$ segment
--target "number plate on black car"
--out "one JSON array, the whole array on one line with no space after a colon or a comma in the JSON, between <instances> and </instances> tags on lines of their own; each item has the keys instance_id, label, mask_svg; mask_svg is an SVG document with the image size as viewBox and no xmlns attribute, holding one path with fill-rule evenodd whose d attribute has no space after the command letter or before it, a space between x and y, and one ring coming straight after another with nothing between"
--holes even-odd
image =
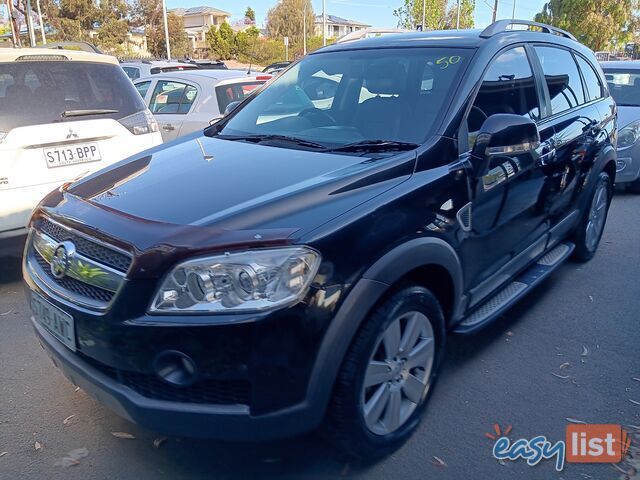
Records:
<instances>
[{"instance_id":1,"label":"number plate on black car","mask_svg":"<svg viewBox=\"0 0 640 480\"><path fill-rule=\"evenodd\" d=\"M62 343L73 351L76 351L75 328L73 317L50 303L36 293L31 292L31 307L36 321L44 327Z\"/></svg>"}]
</instances>

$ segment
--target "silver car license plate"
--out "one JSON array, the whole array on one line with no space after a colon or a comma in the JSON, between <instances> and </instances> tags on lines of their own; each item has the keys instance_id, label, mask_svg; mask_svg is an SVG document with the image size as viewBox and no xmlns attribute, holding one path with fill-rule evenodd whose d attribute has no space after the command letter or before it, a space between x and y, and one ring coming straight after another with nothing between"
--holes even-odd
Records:
<instances>
[{"instance_id":1,"label":"silver car license plate","mask_svg":"<svg viewBox=\"0 0 640 480\"><path fill-rule=\"evenodd\" d=\"M73 317L47 301L35 292L31 292L31 306L35 320L67 347L75 352L76 350L75 327Z\"/></svg>"}]
</instances>

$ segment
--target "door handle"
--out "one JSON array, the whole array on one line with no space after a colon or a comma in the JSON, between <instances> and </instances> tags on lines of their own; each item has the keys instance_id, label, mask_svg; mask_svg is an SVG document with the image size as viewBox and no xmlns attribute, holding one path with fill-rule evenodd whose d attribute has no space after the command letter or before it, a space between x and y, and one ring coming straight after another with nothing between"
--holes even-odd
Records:
<instances>
[{"instance_id":1,"label":"door handle","mask_svg":"<svg viewBox=\"0 0 640 480\"><path fill-rule=\"evenodd\" d=\"M546 152L545 153L540 155L537 161L537 166L542 167L549 165L555 161L556 157L556 148L552 148Z\"/></svg>"},{"instance_id":2,"label":"door handle","mask_svg":"<svg viewBox=\"0 0 640 480\"><path fill-rule=\"evenodd\" d=\"M173 125L169 124L164 124L162 127L163 130L168 131L174 131L175 129L175 127Z\"/></svg>"}]
</instances>

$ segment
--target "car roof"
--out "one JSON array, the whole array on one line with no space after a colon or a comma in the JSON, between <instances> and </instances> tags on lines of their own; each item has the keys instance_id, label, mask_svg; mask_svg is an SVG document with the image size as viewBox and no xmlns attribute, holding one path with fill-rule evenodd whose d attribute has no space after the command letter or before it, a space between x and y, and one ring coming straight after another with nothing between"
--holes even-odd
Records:
<instances>
[{"instance_id":1,"label":"car roof","mask_svg":"<svg viewBox=\"0 0 640 480\"><path fill-rule=\"evenodd\" d=\"M64 58L71 61L107 63L112 64L118 64L116 57L108 55L77 50L39 48L8 48L6 49L0 49L0 62L27 61L38 61L40 57L43 61L49 60L53 57Z\"/></svg>"},{"instance_id":2,"label":"car roof","mask_svg":"<svg viewBox=\"0 0 640 480\"><path fill-rule=\"evenodd\" d=\"M249 74L247 74L247 70L199 70L195 69L193 70L189 70L166 72L161 73L162 77L178 77L187 79L191 79L195 81L199 79L224 80L237 78L240 79L245 78L250 80L257 76L270 75L261 72L253 71ZM154 74L156 75L144 77L134 80L137 82L145 80L157 79L160 74Z\"/></svg>"},{"instance_id":3,"label":"car roof","mask_svg":"<svg viewBox=\"0 0 640 480\"><path fill-rule=\"evenodd\" d=\"M640 61L626 61L623 60L619 61L606 61L600 62L603 70L611 69L615 69L617 70L621 69L628 70L640 70Z\"/></svg>"}]
</instances>

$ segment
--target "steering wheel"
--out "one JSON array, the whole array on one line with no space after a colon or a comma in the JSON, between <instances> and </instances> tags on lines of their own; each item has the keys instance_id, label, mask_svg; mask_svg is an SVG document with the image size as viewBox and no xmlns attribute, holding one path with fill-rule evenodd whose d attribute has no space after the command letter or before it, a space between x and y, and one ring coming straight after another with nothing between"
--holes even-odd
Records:
<instances>
[{"instance_id":1,"label":"steering wheel","mask_svg":"<svg viewBox=\"0 0 640 480\"><path fill-rule=\"evenodd\" d=\"M307 118L316 126L321 126L334 125L337 123L334 117L326 111L319 109L315 107L311 107L303 110L297 115L303 118Z\"/></svg>"}]
</instances>

